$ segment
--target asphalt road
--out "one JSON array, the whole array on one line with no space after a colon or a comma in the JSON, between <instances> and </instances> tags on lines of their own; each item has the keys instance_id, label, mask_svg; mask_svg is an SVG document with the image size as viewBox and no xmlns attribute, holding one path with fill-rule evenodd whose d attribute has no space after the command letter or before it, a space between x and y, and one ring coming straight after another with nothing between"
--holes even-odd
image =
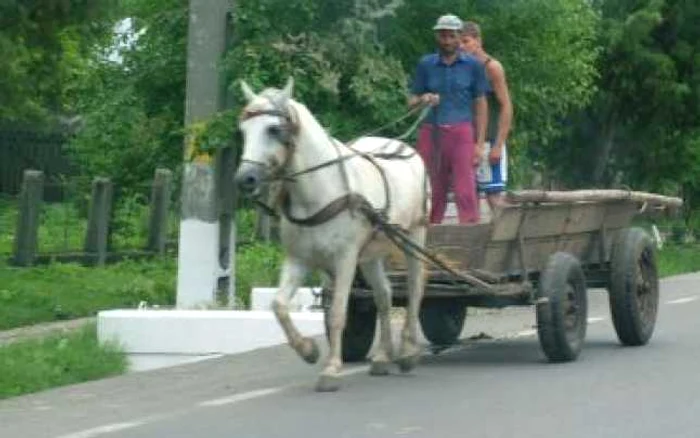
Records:
<instances>
[{"instance_id":1,"label":"asphalt road","mask_svg":"<svg viewBox=\"0 0 700 438\"><path fill-rule=\"evenodd\" d=\"M654 336L648 346L633 348L619 346L609 316L606 295L592 290L587 342L578 362L554 365L545 361L532 327L535 318L532 309L512 309L470 317L465 335L484 332L495 339L465 341L463 345L436 356L428 354L413 374L370 377L365 366L349 367L340 393L315 394L313 388L319 367L306 365L284 346L173 368L133 374L49 391L0 402L0 438L59 437L63 438L246 437L466 437L557 437L671 438L700 437L700 275L687 275L663 281L659 318Z\"/></svg>"}]
</instances>

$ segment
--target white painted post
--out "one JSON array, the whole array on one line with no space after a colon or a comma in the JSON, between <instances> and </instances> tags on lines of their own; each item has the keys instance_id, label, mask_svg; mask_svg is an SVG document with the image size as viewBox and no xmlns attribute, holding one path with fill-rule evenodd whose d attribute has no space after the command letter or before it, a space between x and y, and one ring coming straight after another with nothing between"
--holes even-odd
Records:
<instances>
[{"instance_id":1,"label":"white painted post","mask_svg":"<svg viewBox=\"0 0 700 438\"><path fill-rule=\"evenodd\" d=\"M179 238L178 271L176 308L191 308L209 306L215 304L219 261L219 229L217 205L215 170L213 164L213 156L197 151L196 139L189 135L185 142L185 160L183 174ZM194 124L204 122L221 108L224 94L219 69L219 61L225 49L228 12L231 5L231 0L190 0L185 125L191 129Z\"/></svg>"}]
</instances>

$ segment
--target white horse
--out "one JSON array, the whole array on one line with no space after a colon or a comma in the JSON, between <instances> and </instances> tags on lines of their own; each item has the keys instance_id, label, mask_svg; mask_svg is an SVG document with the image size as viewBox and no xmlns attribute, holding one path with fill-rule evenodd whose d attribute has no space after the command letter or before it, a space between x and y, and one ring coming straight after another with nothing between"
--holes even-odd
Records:
<instances>
[{"instance_id":1,"label":"white horse","mask_svg":"<svg viewBox=\"0 0 700 438\"><path fill-rule=\"evenodd\" d=\"M422 262L407 253L408 306L398 358L393 356L390 322L391 292L390 283L384 269L384 261L394 244L360 211L363 205L384 211L386 222L402 228L419 247L424 247L430 204L430 187L423 161L415 151L399 141L375 137L360 138L350 146L331 138L306 107L292 98L293 80L291 76L283 90L269 88L256 95L244 80L240 86L248 102L241 115L239 125L244 141L244 152L235 179L240 189L250 195L257 195L262 184L275 181L281 184L282 194L274 207L281 215L280 234L285 254L278 290L272 308L291 346L307 363L316 363L320 351L313 339L302 337L290 318L288 304L309 271L315 269L327 274L333 290L329 329L329 354L316 386L316 391L336 391L340 385L342 337L351 287L358 266L373 291L380 327L380 342L371 360L370 375L387 375L394 359L404 373L416 366L420 353L418 342L418 315L424 291Z\"/></svg>"}]
</instances>

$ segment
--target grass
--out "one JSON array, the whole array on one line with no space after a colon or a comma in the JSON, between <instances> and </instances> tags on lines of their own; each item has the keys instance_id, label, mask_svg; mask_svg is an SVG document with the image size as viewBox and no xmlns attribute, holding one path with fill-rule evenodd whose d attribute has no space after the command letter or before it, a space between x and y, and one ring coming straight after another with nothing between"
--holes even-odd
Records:
<instances>
[{"instance_id":1,"label":"grass","mask_svg":"<svg viewBox=\"0 0 700 438\"><path fill-rule=\"evenodd\" d=\"M177 277L177 264L174 256L146 261L127 261L101 267L85 267L77 264L59 263L29 268L16 268L0 263L0 330L4 330L44 322L72 319L96 315L98 311L120 307L134 308L143 300L150 305L174 306ZM281 253L278 245L255 243L238 249L236 264L236 287L239 302L247 308L250 303L250 292L253 287L269 287L277 284L281 260Z\"/></svg>"},{"instance_id":2,"label":"grass","mask_svg":"<svg viewBox=\"0 0 700 438\"><path fill-rule=\"evenodd\" d=\"M77 202L49 203L42 204L38 234L38 253L73 252L82 251L88 224L87 213ZM115 251L144 248L148 237L148 224L150 211L147 198L138 194L118 200L115 204L110 225L111 233L111 250ZM0 195L0 255L8 256L12 253L18 217L17 199ZM250 208L241 208L236 213L236 221L239 241L253 241L255 236L255 211ZM177 208L171 208L168 213L167 234L169 240L174 241L178 236L179 218Z\"/></svg>"},{"instance_id":3,"label":"grass","mask_svg":"<svg viewBox=\"0 0 700 438\"><path fill-rule=\"evenodd\" d=\"M268 287L277 285L282 259L281 249L275 245L257 243L245 247L240 250L236 260L236 294L240 302L247 308L249 308L250 302L250 294L253 287Z\"/></svg>"},{"instance_id":4,"label":"grass","mask_svg":"<svg viewBox=\"0 0 700 438\"><path fill-rule=\"evenodd\" d=\"M75 264L58 264L29 268L15 268L0 264L0 330L42 322L69 319L95 315L97 311L117 307L135 307L142 301L166 305L173 303L176 280L175 259L167 258L162 260L144 261L129 261L98 268L90 268Z\"/></svg>"},{"instance_id":5,"label":"grass","mask_svg":"<svg viewBox=\"0 0 700 438\"><path fill-rule=\"evenodd\" d=\"M77 202L65 202L61 203L42 203L38 233L38 253L69 252L77 252L82 251L88 224L87 211L82 211ZM111 224L111 250L140 249L144 247L148 237L149 206L147 198L136 196L122 199L115 203ZM17 200L13 198L4 197L0 199L0 254L12 254L14 237L18 215ZM167 235L169 239L176 239L178 223L177 212L173 208L169 211Z\"/></svg>"},{"instance_id":6,"label":"grass","mask_svg":"<svg viewBox=\"0 0 700 438\"><path fill-rule=\"evenodd\" d=\"M55 333L44 338L16 342L0 348L0 399L31 393L51 388L93 380L121 374L127 370L127 358L116 345L108 343L100 345L97 338L96 324L87 324L82 328L65 333Z\"/></svg>"},{"instance_id":7,"label":"grass","mask_svg":"<svg viewBox=\"0 0 700 438\"><path fill-rule=\"evenodd\" d=\"M668 245L658 251L658 268L660 277L664 277L693 272L700 272L700 245L694 244L681 245Z\"/></svg>"}]
</instances>

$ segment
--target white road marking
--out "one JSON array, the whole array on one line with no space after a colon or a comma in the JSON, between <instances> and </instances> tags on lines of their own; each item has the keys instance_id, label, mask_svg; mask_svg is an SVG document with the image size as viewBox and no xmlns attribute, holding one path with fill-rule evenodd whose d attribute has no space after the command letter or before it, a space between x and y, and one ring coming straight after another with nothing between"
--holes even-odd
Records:
<instances>
[{"instance_id":1,"label":"white road marking","mask_svg":"<svg viewBox=\"0 0 700 438\"><path fill-rule=\"evenodd\" d=\"M665 302L667 303L665 304L672 304L670 305L678 304L682 304L692 302L698 300L700 297L696 296L692 296L690 297L686 297L673 300Z\"/></svg>"},{"instance_id":2,"label":"white road marking","mask_svg":"<svg viewBox=\"0 0 700 438\"><path fill-rule=\"evenodd\" d=\"M370 367L368 366L357 366L359 367L355 367L344 370L339 373L339 376L345 376L357 374L365 372L369 372Z\"/></svg>"},{"instance_id":3,"label":"white road marking","mask_svg":"<svg viewBox=\"0 0 700 438\"><path fill-rule=\"evenodd\" d=\"M227 397L200 402L198 405L204 407L220 406L230 404L241 402L277 393L283 390L283 386L250 391Z\"/></svg>"},{"instance_id":4,"label":"white road marking","mask_svg":"<svg viewBox=\"0 0 700 438\"><path fill-rule=\"evenodd\" d=\"M89 429L61 436L60 438L92 438L101 435L107 434L132 428L142 425L146 422L144 421L137 421L133 422L127 422L110 424Z\"/></svg>"},{"instance_id":5,"label":"white road marking","mask_svg":"<svg viewBox=\"0 0 700 438\"><path fill-rule=\"evenodd\" d=\"M537 334L537 330L531 329L532 330L527 330L521 331L516 333L509 337L513 338L528 337ZM506 337L508 337L507 334Z\"/></svg>"},{"instance_id":6,"label":"white road marking","mask_svg":"<svg viewBox=\"0 0 700 438\"><path fill-rule=\"evenodd\" d=\"M395 435L405 435L410 434L415 432L419 432L423 430L422 427L414 426L408 426L410 427L405 427L395 432Z\"/></svg>"},{"instance_id":7,"label":"white road marking","mask_svg":"<svg viewBox=\"0 0 700 438\"><path fill-rule=\"evenodd\" d=\"M509 339L527 337L533 336L537 334L537 329L529 329L531 330L526 330L514 333L509 335L505 335L504 338ZM591 324L597 323L606 320L602 317L589 317L587 320L588 323Z\"/></svg>"}]
</instances>

